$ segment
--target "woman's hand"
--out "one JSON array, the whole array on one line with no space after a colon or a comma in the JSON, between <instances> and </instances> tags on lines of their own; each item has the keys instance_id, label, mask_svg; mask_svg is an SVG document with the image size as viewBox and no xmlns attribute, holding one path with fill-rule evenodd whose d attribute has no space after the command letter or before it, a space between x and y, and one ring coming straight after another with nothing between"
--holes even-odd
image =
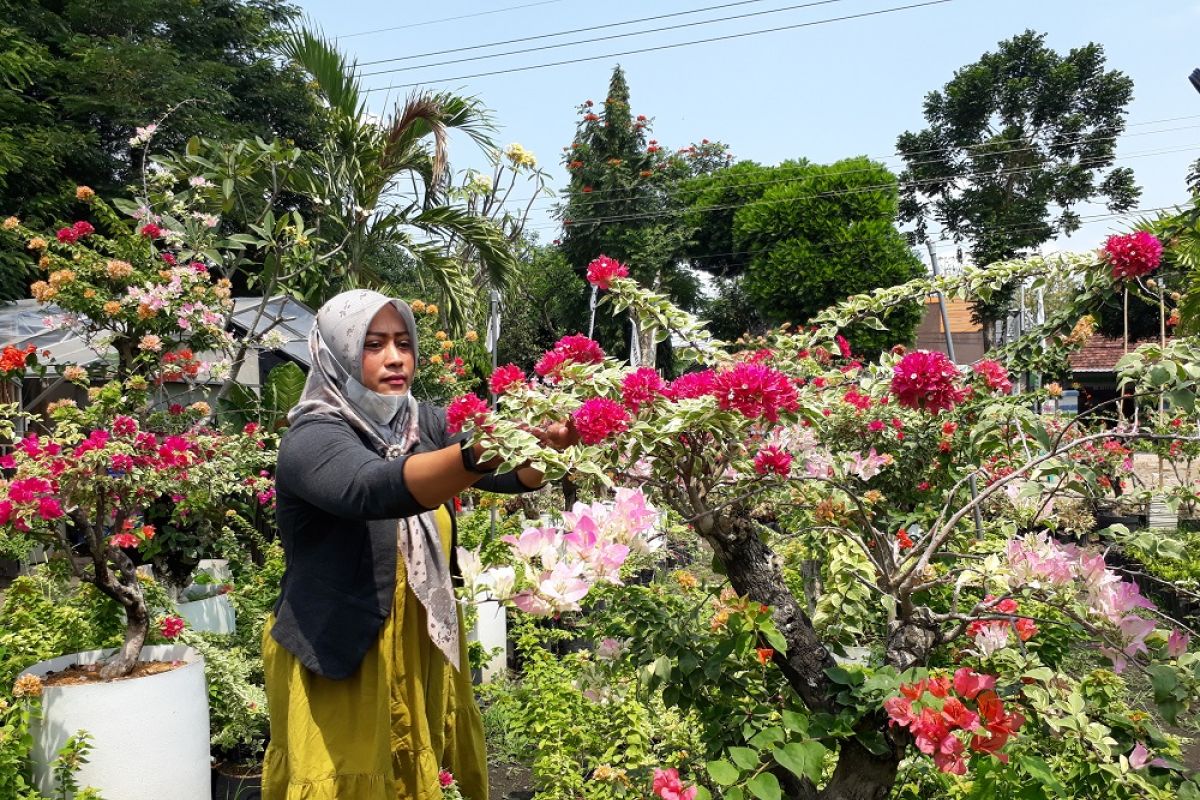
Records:
<instances>
[{"instance_id":1,"label":"woman's hand","mask_svg":"<svg viewBox=\"0 0 1200 800\"><path fill-rule=\"evenodd\" d=\"M536 437L542 446L552 448L560 451L579 442L580 436L572 421L569 417L566 422L555 422L536 428L531 428L530 432Z\"/></svg>"}]
</instances>

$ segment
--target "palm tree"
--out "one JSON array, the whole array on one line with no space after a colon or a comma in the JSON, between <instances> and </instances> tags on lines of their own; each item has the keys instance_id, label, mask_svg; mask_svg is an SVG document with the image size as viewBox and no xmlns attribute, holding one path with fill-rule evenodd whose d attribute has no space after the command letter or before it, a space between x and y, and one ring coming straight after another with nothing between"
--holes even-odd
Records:
<instances>
[{"instance_id":1,"label":"palm tree","mask_svg":"<svg viewBox=\"0 0 1200 800\"><path fill-rule=\"evenodd\" d=\"M282 45L283 54L312 76L314 89L327 106L332 125L301 191L318 199L322 211L319 235L327 241L343 243L336 267L299 288L304 300L315 306L344 289L362 285L388 290L388 266L400 261L434 286L448 326L455 331L465 330L472 310L478 307L477 289L506 287L517 267L511 244L497 224L447 200L447 148L450 131L460 130L483 148L495 148L488 135L494 130L490 117L478 100L444 92L415 91L381 120L368 112L355 72L356 66L320 35L302 27L288 35ZM485 287L476 286L475 273L483 275Z\"/></svg>"}]
</instances>

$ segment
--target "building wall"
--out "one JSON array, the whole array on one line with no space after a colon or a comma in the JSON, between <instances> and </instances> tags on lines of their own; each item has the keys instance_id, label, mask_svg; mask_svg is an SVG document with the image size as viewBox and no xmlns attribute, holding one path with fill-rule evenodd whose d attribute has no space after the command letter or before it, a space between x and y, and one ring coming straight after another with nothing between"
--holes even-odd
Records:
<instances>
[{"instance_id":1,"label":"building wall","mask_svg":"<svg viewBox=\"0 0 1200 800\"><path fill-rule=\"evenodd\" d=\"M956 362L960 364L971 364L983 358L985 351L982 331L970 319L970 310L965 302L952 299L946 304L955 352ZM936 299L930 299L926 305L924 316L917 330L916 341L916 348L933 351L947 352L939 304Z\"/></svg>"}]
</instances>

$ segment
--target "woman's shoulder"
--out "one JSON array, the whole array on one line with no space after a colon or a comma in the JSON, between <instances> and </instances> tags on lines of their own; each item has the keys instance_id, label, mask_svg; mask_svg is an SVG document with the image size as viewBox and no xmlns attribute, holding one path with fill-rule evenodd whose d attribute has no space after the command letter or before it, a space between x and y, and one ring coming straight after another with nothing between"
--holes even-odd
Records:
<instances>
[{"instance_id":1,"label":"woman's shoulder","mask_svg":"<svg viewBox=\"0 0 1200 800\"><path fill-rule=\"evenodd\" d=\"M334 440L349 437L358 438L352 426L343 418L333 415L306 415L290 426L281 437L279 449L281 459L286 453L298 451L309 451L315 448L320 449L324 444Z\"/></svg>"},{"instance_id":2,"label":"woman's shoulder","mask_svg":"<svg viewBox=\"0 0 1200 800\"><path fill-rule=\"evenodd\" d=\"M438 446L445 446L448 435L446 428L446 411L444 407L420 401L418 405L418 424L423 438Z\"/></svg>"}]
</instances>

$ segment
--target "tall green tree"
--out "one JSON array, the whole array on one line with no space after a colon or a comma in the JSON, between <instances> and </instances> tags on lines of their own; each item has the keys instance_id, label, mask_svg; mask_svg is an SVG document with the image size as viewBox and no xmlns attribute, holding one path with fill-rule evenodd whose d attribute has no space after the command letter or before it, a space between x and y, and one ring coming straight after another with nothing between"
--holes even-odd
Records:
<instances>
[{"instance_id":1,"label":"tall green tree","mask_svg":"<svg viewBox=\"0 0 1200 800\"><path fill-rule=\"evenodd\" d=\"M1132 209L1140 193L1129 168L1115 167L1117 137L1124 131L1126 108L1132 97L1133 81L1121 72L1107 69L1103 48L1093 42L1061 55L1045 45L1045 36L1030 30L1003 42L976 62L959 69L942 90L928 93L923 109L928 128L899 135L897 147L906 164L902 179L901 218L916 224L917 239L925 240L931 220L957 240L968 242L973 260L981 265L1025 254L1054 237L1078 230L1081 221L1075 209L1082 202L1103 200L1112 212ZM1006 317L1012 304L1012 286L987 302L974 305L978 320L986 324Z\"/></svg>"},{"instance_id":2,"label":"tall green tree","mask_svg":"<svg viewBox=\"0 0 1200 800\"><path fill-rule=\"evenodd\" d=\"M473 310L478 309L475 269L462 258L477 259L488 286L504 287L516 269L511 242L497 223L448 198L448 136L453 129L465 133L481 146L492 149L490 116L477 100L449 93L415 92L380 120L369 113L352 63L321 35L302 28L285 38L282 52L312 77L314 89L332 117L328 135L320 146L304 193L321 198L323 212L320 236L343 247L334 268L303 288L304 298L314 306L347 287L369 285L386 288L390 279L403 277L406 271L417 270L437 287L442 314L455 332L465 330ZM459 246L447 247L451 239Z\"/></svg>"},{"instance_id":3,"label":"tall green tree","mask_svg":"<svg viewBox=\"0 0 1200 800\"><path fill-rule=\"evenodd\" d=\"M683 222L684 207L677 198L677 187L683 179L724 166L730 160L723 145L705 141L673 153L651 137L651 118L631 112L629 84L621 67L614 68L605 100L599 106L589 99L578 108L579 118L573 143L563 158L571 177L559 213L564 230L560 246L569 263L581 276L591 260L602 254L627 263L634 278L658 291L664 292L683 308L695 308L699 298L699 284L681 262L691 232ZM603 314L597 317L598 338L611 350L628 353L629 328ZM654 363L653 331L641 331L640 346L644 362Z\"/></svg>"},{"instance_id":4,"label":"tall green tree","mask_svg":"<svg viewBox=\"0 0 1200 800\"><path fill-rule=\"evenodd\" d=\"M906 282L923 274L923 267L895 226L898 207L896 177L880 164L856 157L826 166L800 160L769 167L746 161L689 182L683 195L690 205L690 223L696 231L689 253L692 265L719 278L720 295L708 309L721 325L719 333L726 338L786 321L799 324L849 295ZM922 314L919 307L911 303L893 310L886 318L887 330L856 329L847 333L856 349L867 352L910 340Z\"/></svg>"}]
</instances>

